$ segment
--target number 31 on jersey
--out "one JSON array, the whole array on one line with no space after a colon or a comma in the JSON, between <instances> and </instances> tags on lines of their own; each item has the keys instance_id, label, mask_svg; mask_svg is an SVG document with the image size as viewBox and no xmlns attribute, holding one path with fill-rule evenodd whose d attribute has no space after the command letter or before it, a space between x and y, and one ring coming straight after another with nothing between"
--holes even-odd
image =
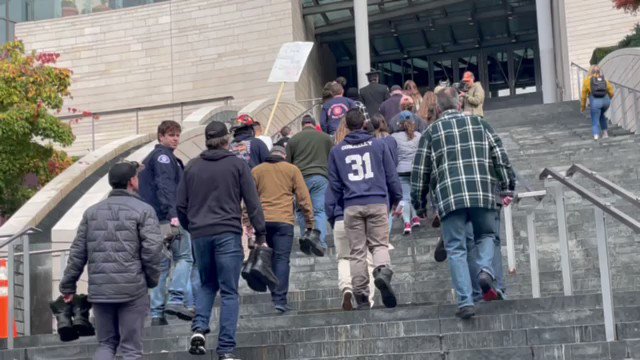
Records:
<instances>
[{"instance_id":1,"label":"number 31 on jersey","mask_svg":"<svg viewBox=\"0 0 640 360\"><path fill-rule=\"evenodd\" d=\"M374 174L372 170L370 153L366 151L363 155L357 154L350 155L345 158L346 163L351 166L352 172L348 174L348 179L351 181L361 181L365 179L369 179L374 177Z\"/></svg>"}]
</instances>

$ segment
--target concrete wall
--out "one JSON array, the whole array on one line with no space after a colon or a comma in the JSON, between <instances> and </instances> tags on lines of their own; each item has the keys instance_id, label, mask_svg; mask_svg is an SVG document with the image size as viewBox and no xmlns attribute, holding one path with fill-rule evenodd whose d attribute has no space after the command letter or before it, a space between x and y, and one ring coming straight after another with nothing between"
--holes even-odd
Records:
<instances>
[{"instance_id":1,"label":"concrete wall","mask_svg":"<svg viewBox=\"0 0 640 360\"><path fill-rule=\"evenodd\" d=\"M313 29L306 26L301 16L301 4L299 0L171 0L173 1L88 15L16 24L16 35L25 42L28 49L61 52L60 65L74 70L72 89L73 99L69 99L64 106L93 112L185 101L231 95L235 97L234 104L243 106L256 99L274 97L279 85L266 82L271 68L282 42L313 39ZM322 82L321 48L316 47L299 85L287 84L283 97L291 99L305 99L318 96ZM164 118L181 119L176 109L153 115L143 129L153 129L155 124ZM113 133L108 120L103 118L100 124L105 133ZM77 126L79 132L87 133L89 120ZM135 113L129 116L130 131L134 128ZM85 138L79 152L85 152L89 147ZM116 128L124 129L122 115ZM112 139L108 136L103 136L105 142Z\"/></svg>"},{"instance_id":2,"label":"concrete wall","mask_svg":"<svg viewBox=\"0 0 640 360\"><path fill-rule=\"evenodd\" d=\"M569 61L588 69L590 60L594 48L614 45L631 32L635 24L640 21L639 17L614 8L611 0L564 0L566 21L566 36L568 44ZM575 69L571 73L571 87L574 100L579 97L577 87Z\"/></svg>"}]
</instances>

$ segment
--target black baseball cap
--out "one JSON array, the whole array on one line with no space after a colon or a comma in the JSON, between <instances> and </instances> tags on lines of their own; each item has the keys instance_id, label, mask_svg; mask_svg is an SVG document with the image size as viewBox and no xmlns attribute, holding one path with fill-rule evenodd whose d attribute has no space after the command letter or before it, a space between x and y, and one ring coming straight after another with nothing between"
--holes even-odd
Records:
<instances>
[{"instance_id":1,"label":"black baseball cap","mask_svg":"<svg viewBox=\"0 0 640 360\"><path fill-rule=\"evenodd\" d=\"M205 136L206 140L223 137L229 134L226 124L223 123L218 121L212 121L206 126L205 131Z\"/></svg>"},{"instance_id":2,"label":"black baseball cap","mask_svg":"<svg viewBox=\"0 0 640 360\"><path fill-rule=\"evenodd\" d=\"M118 163L117 163L110 168L108 175L108 180L110 185L115 189L126 189L129 181L135 176L136 176L142 165L135 161L123 161Z\"/></svg>"},{"instance_id":3,"label":"black baseball cap","mask_svg":"<svg viewBox=\"0 0 640 360\"><path fill-rule=\"evenodd\" d=\"M309 124L316 125L316 121L315 120L311 115L307 114L303 116L302 121L302 126Z\"/></svg>"}]
</instances>

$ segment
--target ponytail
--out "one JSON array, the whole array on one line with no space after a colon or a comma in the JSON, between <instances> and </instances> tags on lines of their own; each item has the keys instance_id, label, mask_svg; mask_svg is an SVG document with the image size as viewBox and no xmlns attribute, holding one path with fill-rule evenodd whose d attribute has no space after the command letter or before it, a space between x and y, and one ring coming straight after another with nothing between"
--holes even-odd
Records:
<instances>
[{"instance_id":1,"label":"ponytail","mask_svg":"<svg viewBox=\"0 0 640 360\"><path fill-rule=\"evenodd\" d=\"M415 136L415 130L416 126L414 121L408 120L410 121L406 121L403 123L403 127L407 135L408 140L413 140Z\"/></svg>"}]
</instances>

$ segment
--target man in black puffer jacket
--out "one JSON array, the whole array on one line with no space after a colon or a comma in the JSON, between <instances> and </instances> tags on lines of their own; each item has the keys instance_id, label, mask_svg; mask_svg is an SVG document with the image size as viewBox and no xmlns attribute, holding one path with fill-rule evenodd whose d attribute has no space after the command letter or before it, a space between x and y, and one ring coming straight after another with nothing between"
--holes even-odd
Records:
<instances>
[{"instance_id":1,"label":"man in black puffer jacket","mask_svg":"<svg viewBox=\"0 0 640 360\"><path fill-rule=\"evenodd\" d=\"M163 248L159 224L154 209L135 194L138 189L138 175L139 165L134 162L122 162L114 165L109 172L109 182L113 189L107 198L91 207L85 212L70 250L67 266L60 284L60 290L66 303L71 302L76 291L76 284L83 271L85 264L88 264L88 299L93 305L96 327L97 338L99 346L94 356L97 360L114 359L118 348L125 359L142 359L142 336L145 318L149 308L148 288L157 286L162 264L167 258Z\"/></svg>"}]
</instances>

